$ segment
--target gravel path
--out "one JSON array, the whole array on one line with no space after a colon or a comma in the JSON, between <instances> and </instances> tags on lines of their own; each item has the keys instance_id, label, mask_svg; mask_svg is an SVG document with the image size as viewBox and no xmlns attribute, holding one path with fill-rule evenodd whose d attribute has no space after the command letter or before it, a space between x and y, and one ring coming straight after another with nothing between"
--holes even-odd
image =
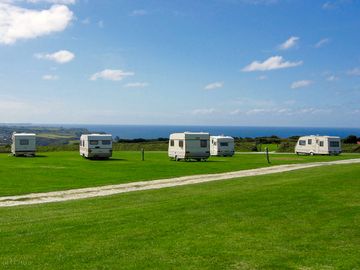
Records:
<instances>
[{"instance_id":1,"label":"gravel path","mask_svg":"<svg viewBox=\"0 0 360 270\"><path fill-rule=\"evenodd\" d=\"M137 182L123 184L102 186L98 187L75 189L70 190L41 193L37 193L15 196L0 197L0 207L11 207L16 206L38 204L73 200L105 196L136 191L157 189L209 182L252 176L264 175L269 174L285 172L302 169L315 167L336 165L343 164L349 164L360 163L360 159L350 159L346 160L343 160L327 162L320 162L301 164L282 165L263 168L237 171L233 172L213 174L188 176L158 180Z\"/></svg>"}]
</instances>

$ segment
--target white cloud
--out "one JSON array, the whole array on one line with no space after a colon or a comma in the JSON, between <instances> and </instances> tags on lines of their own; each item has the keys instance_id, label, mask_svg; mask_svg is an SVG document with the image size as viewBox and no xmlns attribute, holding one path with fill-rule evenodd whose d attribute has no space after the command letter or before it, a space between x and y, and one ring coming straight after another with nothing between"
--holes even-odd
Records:
<instances>
[{"instance_id":1,"label":"white cloud","mask_svg":"<svg viewBox=\"0 0 360 270\"><path fill-rule=\"evenodd\" d=\"M39 59L44 59L49 60L62 64L67 63L71 61L75 58L75 54L69 51L65 50L61 50L54 53L50 54L39 53L41 54L35 54L35 57Z\"/></svg>"},{"instance_id":2,"label":"white cloud","mask_svg":"<svg viewBox=\"0 0 360 270\"><path fill-rule=\"evenodd\" d=\"M282 56L273 56L264 61L265 62L254 61L250 64L249 65L242 69L242 71L246 72L259 71L266 71L294 67L302 65L302 61L295 62L285 61Z\"/></svg>"},{"instance_id":3,"label":"white cloud","mask_svg":"<svg viewBox=\"0 0 360 270\"><path fill-rule=\"evenodd\" d=\"M356 1L350 0L331 0L333 1L328 1L323 4L322 7L325 10L333 10L338 8L344 5L346 5L354 3Z\"/></svg>"},{"instance_id":4,"label":"white cloud","mask_svg":"<svg viewBox=\"0 0 360 270\"><path fill-rule=\"evenodd\" d=\"M116 70L106 69L104 70L96 73L91 76L89 79L94 81L98 79L110 80L115 81L119 81L129 76L131 76L135 75L134 72L126 72L122 70Z\"/></svg>"},{"instance_id":5,"label":"white cloud","mask_svg":"<svg viewBox=\"0 0 360 270\"><path fill-rule=\"evenodd\" d=\"M340 78L334 75L331 75L327 77L326 80L329 81L338 81L339 79Z\"/></svg>"},{"instance_id":6,"label":"white cloud","mask_svg":"<svg viewBox=\"0 0 360 270\"><path fill-rule=\"evenodd\" d=\"M57 80L60 78L56 75L48 75L50 74L42 76L42 79L45 80Z\"/></svg>"},{"instance_id":7,"label":"white cloud","mask_svg":"<svg viewBox=\"0 0 360 270\"><path fill-rule=\"evenodd\" d=\"M143 88L148 86L149 84L145 82L135 82L131 83L127 83L124 87L129 88Z\"/></svg>"},{"instance_id":8,"label":"white cloud","mask_svg":"<svg viewBox=\"0 0 360 270\"><path fill-rule=\"evenodd\" d=\"M220 88L222 88L224 84L223 82L213 82L215 83L211 83L205 86L204 89L207 90L212 90Z\"/></svg>"},{"instance_id":9,"label":"white cloud","mask_svg":"<svg viewBox=\"0 0 360 270\"><path fill-rule=\"evenodd\" d=\"M334 3L336 2L332 2L328 1L329 2L325 2L322 6L323 9L328 10L334 9L338 6Z\"/></svg>"},{"instance_id":10,"label":"white cloud","mask_svg":"<svg viewBox=\"0 0 360 270\"><path fill-rule=\"evenodd\" d=\"M360 76L360 68L353 68L353 69L348 71L347 74L353 76Z\"/></svg>"},{"instance_id":11,"label":"white cloud","mask_svg":"<svg viewBox=\"0 0 360 270\"><path fill-rule=\"evenodd\" d=\"M257 80L265 80L269 78L265 75L262 75L258 77Z\"/></svg>"},{"instance_id":12,"label":"white cloud","mask_svg":"<svg viewBox=\"0 0 360 270\"><path fill-rule=\"evenodd\" d=\"M249 115L262 113L269 112L269 110L263 109L252 109L248 111L245 113Z\"/></svg>"},{"instance_id":13,"label":"white cloud","mask_svg":"<svg viewBox=\"0 0 360 270\"><path fill-rule=\"evenodd\" d=\"M143 9L138 9L140 10L133 10L130 15L131 16L143 16L148 14L148 13L147 11Z\"/></svg>"},{"instance_id":14,"label":"white cloud","mask_svg":"<svg viewBox=\"0 0 360 270\"><path fill-rule=\"evenodd\" d=\"M300 38L298 37L293 36L291 37L290 38L280 45L277 47L281 50L287 50L296 46L297 45Z\"/></svg>"},{"instance_id":15,"label":"white cloud","mask_svg":"<svg viewBox=\"0 0 360 270\"><path fill-rule=\"evenodd\" d=\"M320 48L324 46L330 42L330 39L328 38L323 38L314 45L315 48Z\"/></svg>"},{"instance_id":16,"label":"white cloud","mask_svg":"<svg viewBox=\"0 0 360 270\"><path fill-rule=\"evenodd\" d=\"M294 82L291 85L291 89L295 89L302 88L306 87L312 84L313 82L309 80L302 80Z\"/></svg>"},{"instance_id":17,"label":"white cloud","mask_svg":"<svg viewBox=\"0 0 360 270\"><path fill-rule=\"evenodd\" d=\"M216 110L214 108L210 108L208 109L196 109L192 111L192 114L197 115L206 115L213 114Z\"/></svg>"},{"instance_id":18,"label":"white cloud","mask_svg":"<svg viewBox=\"0 0 360 270\"><path fill-rule=\"evenodd\" d=\"M76 0L26 0L26 2L31 3L37 4L38 3L45 3L58 4L62 4L66 5L75 4L76 2Z\"/></svg>"},{"instance_id":19,"label":"white cloud","mask_svg":"<svg viewBox=\"0 0 360 270\"><path fill-rule=\"evenodd\" d=\"M101 21L97 21L99 22L97 23L99 28L104 28L105 24L104 26L104 21L100 20Z\"/></svg>"},{"instance_id":20,"label":"white cloud","mask_svg":"<svg viewBox=\"0 0 360 270\"><path fill-rule=\"evenodd\" d=\"M56 32L60 32L66 29L74 17L73 13L66 5L53 5L48 9L42 10L38 10L23 8L8 4L0 3L0 43L7 44L12 44L21 39L31 39L50 34Z\"/></svg>"}]
</instances>

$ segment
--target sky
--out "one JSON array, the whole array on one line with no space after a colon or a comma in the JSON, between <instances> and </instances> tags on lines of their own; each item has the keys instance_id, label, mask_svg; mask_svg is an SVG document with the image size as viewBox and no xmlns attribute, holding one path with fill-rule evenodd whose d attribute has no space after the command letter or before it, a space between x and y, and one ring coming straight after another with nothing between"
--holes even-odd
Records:
<instances>
[{"instance_id":1,"label":"sky","mask_svg":"<svg viewBox=\"0 0 360 270\"><path fill-rule=\"evenodd\" d=\"M171 0L0 0L0 123L33 123L185 125L289 126L326 127L360 127L360 0Z\"/></svg>"}]
</instances>

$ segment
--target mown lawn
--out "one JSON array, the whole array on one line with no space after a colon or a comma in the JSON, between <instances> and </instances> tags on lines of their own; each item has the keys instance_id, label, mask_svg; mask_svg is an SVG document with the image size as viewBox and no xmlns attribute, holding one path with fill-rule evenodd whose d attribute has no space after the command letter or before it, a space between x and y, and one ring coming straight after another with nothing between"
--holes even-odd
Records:
<instances>
[{"instance_id":1,"label":"mown lawn","mask_svg":"<svg viewBox=\"0 0 360 270\"><path fill-rule=\"evenodd\" d=\"M226 269L360 269L360 165L338 165L331 167L324 167L271 175L157 190L130 193L108 197L61 203L12 208L0 208L0 268L7 269Z\"/></svg>"},{"instance_id":2,"label":"mown lawn","mask_svg":"<svg viewBox=\"0 0 360 270\"><path fill-rule=\"evenodd\" d=\"M115 152L113 159L106 161L94 161L85 159L80 156L78 152L48 152L43 154L39 153L37 158L17 158L4 154L0 154L0 196L67 189L129 182L143 180L149 180L188 175L224 172L269 166L266 161L265 155L261 154L240 154L230 158L212 158L206 162L178 162L170 161L166 152L145 152L145 162L141 162L141 156L140 152ZM355 157L360 157L359 155L350 155L334 157L324 156L318 156L314 157L306 156L297 156L292 154L282 155L273 154L271 157L272 165L334 160Z\"/></svg>"}]
</instances>

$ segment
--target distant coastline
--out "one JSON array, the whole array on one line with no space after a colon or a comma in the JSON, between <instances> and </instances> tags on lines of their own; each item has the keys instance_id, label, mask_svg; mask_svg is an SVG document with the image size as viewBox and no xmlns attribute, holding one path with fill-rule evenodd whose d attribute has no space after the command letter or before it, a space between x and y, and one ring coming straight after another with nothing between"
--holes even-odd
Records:
<instances>
[{"instance_id":1,"label":"distant coastline","mask_svg":"<svg viewBox=\"0 0 360 270\"><path fill-rule=\"evenodd\" d=\"M80 124L33 124L35 126L73 128L81 128L89 130L91 132L103 132L108 133L123 139L133 139L137 138L154 139L164 137L168 137L170 133L188 131L200 131L209 132L213 135L223 134L235 137L248 137L277 136L283 138L287 138L292 136L309 135L328 135L339 136L344 138L350 135L360 136L360 128L316 127L260 127L238 126L206 126L184 125L102 125ZM22 125L27 126L31 126L32 124L0 124L1 125L11 126L13 125L18 126Z\"/></svg>"}]
</instances>

